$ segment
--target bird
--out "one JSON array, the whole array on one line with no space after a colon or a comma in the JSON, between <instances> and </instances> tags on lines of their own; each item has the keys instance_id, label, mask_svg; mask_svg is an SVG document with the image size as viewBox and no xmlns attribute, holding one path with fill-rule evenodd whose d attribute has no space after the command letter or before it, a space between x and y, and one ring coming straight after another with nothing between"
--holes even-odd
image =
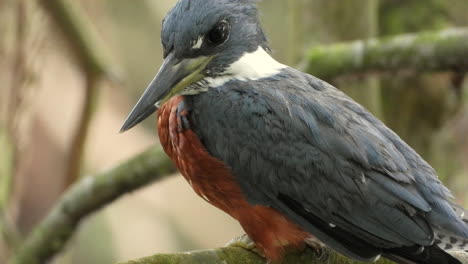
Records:
<instances>
[{"instance_id":1,"label":"bird","mask_svg":"<svg viewBox=\"0 0 468 264\"><path fill-rule=\"evenodd\" d=\"M260 254L271 261L280 261L288 252L310 246L325 245L350 258L371 263L381 257L405 264L453 264L461 262L446 252L451 249L468 250L468 215L464 209L456 204L451 193L440 181L435 170L395 133L363 107L331 84L281 63L274 59L259 18L258 0L179 0L163 19L161 35L164 61L158 72L132 110L121 128L122 133L156 112L159 139L164 150L197 194L238 221Z\"/></svg>"}]
</instances>

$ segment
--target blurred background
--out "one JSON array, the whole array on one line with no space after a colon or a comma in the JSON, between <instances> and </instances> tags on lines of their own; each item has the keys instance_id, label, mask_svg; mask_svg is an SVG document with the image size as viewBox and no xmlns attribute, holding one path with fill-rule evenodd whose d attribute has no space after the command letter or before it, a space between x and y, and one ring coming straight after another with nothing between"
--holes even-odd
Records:
<instances>
[{"instance_id":1,"label":"blurred background","mask_svg":"<svg viewBox=\"0 0 468 264\"><path fill-rule=\"evenodd\" d=\"M159 67L162 59L160 40L161 22L166 12L175 4L176 0L69 0L83 17L81 22L92 29L90 36L95 53L102 57L108 78L101 78L91 66L83 63L82 43L73 43L50 12L51 6L40 0L0 0L0 231L0 264L4 261L16 244L32 230L66 189L80 177L91 177L95 173L114 166L157 143L154 117L125 134L118 134L120 126L136 101ZM83 221L74 237L53 263L113 263L158 253L183 251L222 246L234 237L243 233L238 224L197 197L182 178L176 175L122 198ZM327 80L346 92L367 107L411 145L436 169L443 180L455 194L459 203L468 205L468 94L467 83L461 74L452 72L418 74L404 73L337 76ZM285 64L300 65L308 48L318 45L374 37L383 37L405 33L468 26L468 1L464 0L263 0L260 5L262 20L270 40L274 57Z\"/></svg>"}]
</instances>

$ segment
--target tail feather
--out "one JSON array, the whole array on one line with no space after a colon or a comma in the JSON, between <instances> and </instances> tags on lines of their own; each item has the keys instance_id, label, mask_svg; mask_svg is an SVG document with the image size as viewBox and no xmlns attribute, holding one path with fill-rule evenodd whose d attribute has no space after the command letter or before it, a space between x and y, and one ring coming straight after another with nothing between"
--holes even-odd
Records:
<instances>
[{"instance_id":1,"label":"tail feather","mask_svg":"<svg viewBox=\"0 0 468 264\"><path fill-rule=\"evenodd\" d=\"M465 237L442 230L438 230L434 230L435 234L435 239L434 244L447 251L464 251L468 252L468 237ZM455 212L465 224L468 230L468 212L464 209L457 205L452 205L452 207Z\"/></svg>"},{"instance_id":2,"label":"tail feather","mask_svg":"<svg viewBox=\"0 0 468 264\"><path fill-rule=\"evenodd\" d=\"M435 244L442 249L448 251L464 251L468 253L468 239L463 238L453 235L440 232L440 233L436 231L435 233L435 237L434 244Z\"/></svg>"},{"instance_id":3,"label":"tail feather","mask_svg":"<svg viewBox=\"0 0 468 264\"><path fill-rule=\"evenodd\" d=\"M388 250L384 252L383 256L398 263L405 264L460 264L461 262L456 256L452 256L453 252L457 252L464 251L468 253L468 237L466 232L455 234L439 227L433 226L435 235L434 238L434 245L427 247L405 247ZM465 230L468 230L468 211L456 205L452 205L453 210L462 222L458 222L462 225L465 224L466 228ZM463 226L460 230L464 230Z\"/></svg>"},{"instance_id":4,"label":"tail feather","mask_svg":"<svg viewBox=\"0 0 468 264\"><path fill-rule=\"evenodd\" d=\"M433 245L428 247L406 247L391 249L386 251L383 255L384 257L401 264L462 264L459 260L437 246Z\"/></svg>"}]
</instances>

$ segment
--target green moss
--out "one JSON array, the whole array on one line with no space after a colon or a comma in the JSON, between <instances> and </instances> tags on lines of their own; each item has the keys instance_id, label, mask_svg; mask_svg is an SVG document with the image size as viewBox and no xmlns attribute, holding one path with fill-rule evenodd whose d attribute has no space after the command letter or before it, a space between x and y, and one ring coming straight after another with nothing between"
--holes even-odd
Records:
<instances>
[{"instance_id":1,"label":"green moss","mask_svg":"<svg viewBox=\"0 0 468 264\"><path fill-rule=\"evenodd\" d=\"M136 260L126 262L120 264L264 264L267 262L258 255L245 249L238 247L228 247L222 248L196 251L184 253L164 254L160 254ZM322 254L317 255L317 252L310 248L307 248L306 250L289 254L284 258L281 264L325 264L364 264L363 262L353 261L327 248L324 248ZM381 258L376 264L392 264L393 262Z\"/></svg>"},{"instance_id":2,"label":"green moss","mask_svg":"<svg viewBox=\"0 0 468 264\"><path fill-rule=\"evenodd\" d=\"M391 71L412 70L416 72L449 71L453 69L468 69L468 61L465 59L468 55L468 47L464 44L468 42L468 30L464 29L451 29L437 32L426 32L415 34L410 34L371 40L312 47L307 53L306 61L303 64L303 69L308 72L320 78L328 80L347 74L352 74L381 71Z\"/></svg>"},{"instance_id":3,"label":"green moss","mask_svg":"<svg viewBox=\"0 0 468 264\"><path fill-rule=\"evenodd\" d=\"M305 70L309 73L319 78L326 79L330 79L336 76L342 75L350 70L350 68L355 68L359 65L353 65L353 58L354 54L350 50L352 47L348 44L341 43L343 44L335 44L327 46L319 46L311 48L308 52L308 61L310 62Z\"/></svg>"}]
</instances>

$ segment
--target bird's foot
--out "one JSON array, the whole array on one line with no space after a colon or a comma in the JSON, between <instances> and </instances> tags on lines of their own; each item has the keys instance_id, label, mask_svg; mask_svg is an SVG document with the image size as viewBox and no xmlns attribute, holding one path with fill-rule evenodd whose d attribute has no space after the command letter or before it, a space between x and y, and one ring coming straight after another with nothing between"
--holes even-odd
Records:
<instances>
[{"instance_id":1,"label":"bird's foot","mask_svg":"<svg viewBox=\"0 0 468 264\"><path fill-rule=\"evenodd\" d=\"M244 249L248 250L264 258L265 258L264 254L257 248L254 242L247 234L244 234L240 236L235 238L228 242L225 246L228 247L240 247Z\"/></svg>"},{"instance_id":2,"label":"bird's foot","mask_svg":"<svg viewBox=\"0 0 468 264\"><path fill-rule=\"evenodd\" d=\"M323 251L324 244L320 241L314 237L310 237L305 240L305 241L308 246L314 251L319 258L322 258L325 254L326 256L324 249Z\"/></svg>"}]
</instances>

